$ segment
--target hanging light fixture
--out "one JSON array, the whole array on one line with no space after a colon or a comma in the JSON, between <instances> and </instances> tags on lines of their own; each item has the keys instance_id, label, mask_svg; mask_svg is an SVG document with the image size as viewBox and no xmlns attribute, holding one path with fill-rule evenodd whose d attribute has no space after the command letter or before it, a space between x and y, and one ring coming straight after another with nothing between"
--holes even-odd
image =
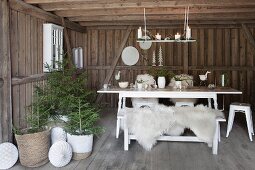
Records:
<instances>
[{"instance_id":1,"label":"hanging light fixture","mask_svg":"<svg viewBox=\"0 0 255 170\"><path fill-rule=\"evenodd\" d=\"M184 32L183 36L179 33L177 32L173 37L172 35L168 37L161 39L162 38L160 34L158 32L155 36L153 35L148 31L147 30L146 14L146 10L144 7L143 19L144 17L144 35L143 37L143 32L142 27L139 27L138 32L138 40L139 42L143 41L158 42L192 42L197 41L192 39L191 38L191 29L189 26L189 6L187 7L185 7L185 11L184 26Z\"/></svg>"}]
</instances>

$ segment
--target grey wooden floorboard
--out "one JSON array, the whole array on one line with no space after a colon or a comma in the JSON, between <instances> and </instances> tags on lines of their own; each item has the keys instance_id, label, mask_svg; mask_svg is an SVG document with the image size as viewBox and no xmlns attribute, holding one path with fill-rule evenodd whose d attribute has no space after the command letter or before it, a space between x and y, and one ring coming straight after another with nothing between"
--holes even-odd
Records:
<instances>
[{"instance_id":1,"label":"grey wooden floorboard","mask_svg":"<svg viewBox=\"0 0 255 170\"><path fill-rule=\"evenodd\" d=\"M86 159L79 161L71 161L71 163L60 169L71 169L82 170L86 169L91 170L115 170L119 169L124 170L255 170L255 144L249 140L245 121L241 120L235 119L234 125L229 137L225 138L227 123L222 124L221 135L221 141L219 145L218 155L213 155L211 149L204 143L168 142L159 142L149 151L144 150L136 141L131 141L129 147L129 151L123 151L123 133L121 133L119 139L115 139L116 113L116 109L105 109L102 114L102 118L99 123L106 127L106 131L97 138L95 138L92 156ZM33 168L34 169L43 169L41 170L56 169L49 163L39 168ZM18 163L12 169L18 170L32 169L32 168L25 168Z\"/></svg>"}]
</instances>

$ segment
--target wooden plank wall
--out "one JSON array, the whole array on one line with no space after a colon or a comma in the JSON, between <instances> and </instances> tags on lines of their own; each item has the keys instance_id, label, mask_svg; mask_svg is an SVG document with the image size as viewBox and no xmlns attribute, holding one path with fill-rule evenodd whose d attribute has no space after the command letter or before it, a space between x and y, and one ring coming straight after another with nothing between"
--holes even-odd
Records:
<instances>
[{"instance_id":1,"label":"wooden plank wall","mask_svg":"<svg viewBox=\"0 0 255 170\"><path fill-rule=\"evenodd\" d=\"M131 34L126 45L136 46L142 56L148 56L150 66L154 49L158 55L159 46L162 46L164 61L164 65L175 73L183 73L184 69L187 69L188 73L194 76L195 80L195 85L199 85L198 75L203 74L208 70L213 71L209 76L209 83L215 83L220 84L219 77L222 72L227 72L229 75L230 86L243 91L243 95L230 95L225 97L225 106L228 106L230 102L234 101L249 102L254 106L254 102L255 93L254 89L255 83L254 67L255 61L253 48L245 38L242 29L238 27L234 28L213 28L203 27L192 29L192 35L198 42L188 44L178 43L153 43L151 48L146 51L140 49L136 39L136 29ZM42 73L42 24L46 21L12 10L10 12L11 40L12 77L19 77ZM88 29L87 34L68 30L72 47L83 47L84 53L84 64L87 69L89 80L88 86L93 89L100 89L112 62L118 50L124 36L126 29L109 29L101 28L95 29ZM30 104L33 100L32 95L34 85L41 82L34 82L32 83L22 84L13 86L13 121L15 126L20 127L26 127L25 114L26 116L25 106ZM137 74L145 73L148 68L144 66L144 62L141 57L137 65L130 67L123 64L120 59L116 71L121 70L121 80L125 81L134 82ZM181 29L175 28L166 29L162 28L158 29L151 29L152 34L160 33L164 37L177 32L181 32ZM108 107L117 107L117 95L105 95L102 102ZM250 28L251 33L255 36L255 28ZM117 85L116 81L112 78L111 85Z\"/></svg>"},{"instance_id":2,"label":"wooden plank wall","mask_svg":"<svg viewBox=\"0 0 255 170\"><path fill-rule=\"evenodd\" d=\"M38 74L43 73L43 58L42 60L43 53L42 49L43 39L43 25L46 21L34 17L14 10L10 10L11 40L11 53L12 73L12 77L17 77L28 76L34 74ZM13 105L13 122L16 127L25 128L27 125L25 118L26 118L26 111L25 107L32 103L33 98L32 94L34 85L39 83L43 83L43 81L37 82L17 85L12 86L13 95L12 93ZM81 33L78 33L74 31L68 30L71 39L72 47L83 46L85 41L85 34Z\"/></svg>"},{"instance_id":3,"label":"wooden plank wall","mask_svg":"<svg viewBox=\"0 0 255 170\"><path fill-rule=\"evenodd\" d=\"M227 72L229 76L229 86L241 90L244 95L225 95L225 109L232 101L249 102L254 106L255 91L253 87L255 87L255 70L254 66L255 62L255 55L253 47L245 38L243 30L239 27L229 28L207 28L192 28L192 37L197 40L197 42L188 44L182 43L153 43L151 48L146 51L140 49L138 44L136 41L136 29L132 32L126 45L127 46L131 45L137 48L142 56L146 55L149 59L149 64L151 66L152 54L155 49L157 56L160 46L162 47L164 60L164 66L168 66L167 68L177 74L179 73L183 73L185 69L188 69L188 73L194 76L194 85L199 85L199 80L198 75L203 74L208 70L212 71L208 78L208 83L215 83L220 84L220 74ZM126 29L111 29L101 28L96 29L89 29L85 41L85 65L87 66L90 79L90 87L94 89L100 89L106 74L125 33ZM124 81L134 82L137 74L145 73L148 67L144 67L144 63L141 56L137 65L131 67L125 66L121 60L119 62L116 71L121 70L121 79ZM175 28L177 29L170 28L172 29L151 29L150 32L155 35L158 32L164 37L168 35L172 35L177 32L181 32L181 29ZM103 103L107 103L107 106L113 107L117 106L117 95L105 95ZM117 82L112 77L111 84L117 86ZM250 28L251 33L255 36L255 28ZM220 102L222 101L222 97L219 98Z\"/></svg>"}]
</instances>

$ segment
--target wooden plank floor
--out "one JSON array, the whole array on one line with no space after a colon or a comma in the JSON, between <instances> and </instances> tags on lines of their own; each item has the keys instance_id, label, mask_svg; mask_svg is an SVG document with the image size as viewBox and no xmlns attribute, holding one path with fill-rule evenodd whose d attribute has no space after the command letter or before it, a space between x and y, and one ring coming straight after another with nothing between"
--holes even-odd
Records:
<instances>
[{"instance_id":1,"label":"wooden plank floor","mask_svg":"<svg viewBox=\"0 0 255 170\"><path fill-rule=\"evenodd\" d=\"M76 161L72 160L70 164L60 169L70 169L82 170L86 169L91 170L105 169L109 170L126 169L134 170L138 169L147 170L206 170L213 170L217 169L228 170L255 170L255 146L254 142L250 142L248 136L246 127L244 117L236 117L240 119L235 121L234 126L228 138L225 138L226 130L226 124L222 124L221 136L222 141L220 142L218 155L213 155L211 149L207 147L207 145L203 143L191 143L169 142L158 142L151 151L146 151L136 142L132 140L129 151L123 151L123 134L122 132L119 139L115 139L116 110L110 109L105 109L102 114L101 124L106 128L105 133L98 138L95 138L93 153L89 158L81 161ZM47 170L56 169L49 163L37 169ZM11 169L33 169L22 167L19 163Z\"/></svg>"}]
</instances>

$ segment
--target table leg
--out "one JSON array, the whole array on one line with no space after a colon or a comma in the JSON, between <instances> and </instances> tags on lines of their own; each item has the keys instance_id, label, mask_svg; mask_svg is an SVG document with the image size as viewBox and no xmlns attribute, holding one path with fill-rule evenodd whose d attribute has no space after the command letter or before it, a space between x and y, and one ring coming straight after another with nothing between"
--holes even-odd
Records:
<instances>
[{"instance_id":1,"label":"table leg","mask_svg":"<svg viewBox=\"0 0 255 170\"><path fill-rule=\"evenodd\" d=\"M211 98L208 98L208 107L211 108L212 108L211 102Z\"/></svg>"},{"instance_id":2,"label":"table leg","mask_svg":"<svg viewBox=\"0 0 255 170\"><path fill-rule=\"evenodd\" d=\"M127 107L126 106L126 97L123 97L122 109L123 108Z\"/></svg>"},{"instance_id":3,"label":"table leg","mask_svg":"<svg viewBox=\"0 0 255 170\"><path fill-rule=\"evenodd\" d=\"M214 102L214 109L218 110L217 96L216 94L213 98Z\"/></svg>"}]
</instances>

